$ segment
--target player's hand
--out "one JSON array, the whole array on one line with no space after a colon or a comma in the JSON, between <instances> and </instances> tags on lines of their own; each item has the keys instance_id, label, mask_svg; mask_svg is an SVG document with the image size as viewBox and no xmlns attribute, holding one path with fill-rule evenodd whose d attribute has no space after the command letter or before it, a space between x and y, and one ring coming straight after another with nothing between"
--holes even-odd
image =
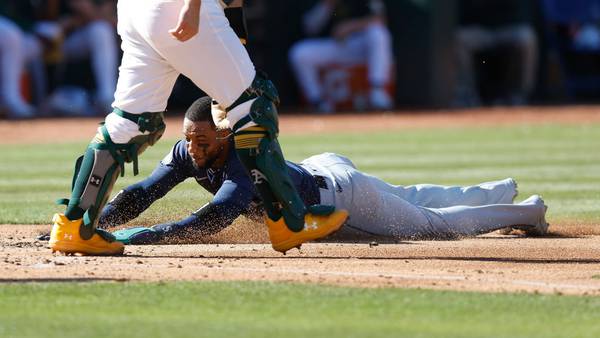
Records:
<instances>
[{"instance_id":1,"label":"player's hand","mask_svg":"<svg viewBox=\"0 0 600 338\"><path fill-rule=\"evenodd\" d=\"M161 240L162 236L157 231L150 227L133 227L116 231L112 233L115 237L117 241L121 242L127 245L131 244L136 245L153 244Z\"/></svg>"},{"instance_id":2,"label":"player's hand","mask_svg":"<svg viewBox=\"0 0 600 338\"><path fill-rule=\"evenodd\" d=\"M189 40L197 34L199 30L200 12L201 0L189 0L191 1L186 1L180 12L178 22L175 28L169 30L169 33L176 39L182 42Z\"/></svg>"}]
</instances>

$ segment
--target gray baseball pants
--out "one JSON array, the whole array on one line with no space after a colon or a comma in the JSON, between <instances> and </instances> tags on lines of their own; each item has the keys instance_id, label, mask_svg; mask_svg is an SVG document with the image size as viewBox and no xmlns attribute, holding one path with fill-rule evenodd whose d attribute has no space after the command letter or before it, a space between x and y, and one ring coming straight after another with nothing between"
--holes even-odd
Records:
<instances>
[{"instance_id":1,"label":"gray baseball pants","mask_svg":"<svg viewBox=\"0 0 600 338\"><path fill-rule=\"evenodd\" d=\"M334 205L340 209L345 209L350 213L346 225L372 234L402 238L429 237L442 238L458 236L473 236L515 225L536 225L544 215L545 211L543 203L532 203L512 204L517 192L515 180L509 178L501 181L489 182L467 187L450 187L426 184L407 186L397 186L389 184L378 178L359 171L349 159L343 156L331 153L325 153L305 159L302 164L311 174L322 177L327 186L320 188L321 204Z\"/></svg>"}]
</instances>

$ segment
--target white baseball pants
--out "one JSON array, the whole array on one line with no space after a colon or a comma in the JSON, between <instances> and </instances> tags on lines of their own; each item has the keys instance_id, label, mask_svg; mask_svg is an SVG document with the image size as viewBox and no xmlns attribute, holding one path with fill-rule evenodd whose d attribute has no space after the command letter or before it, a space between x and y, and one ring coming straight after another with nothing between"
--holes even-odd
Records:
<instances>
[{"instance_id":1,"label":"white baseball pants","mask_svg":"<svg viewBox=\"0 0 600 338\"><path fill-rule=\"evenodd\" d=\"M248 54L237 36L231 28L220 3L216 0L202 0L199 33L187 42L176 41L167 31L176 26L184 0L118 0L118 32L122 39L123 58L120 68L113 106L133 114L140 114L146 112L161 112L166 109L167 101L178 75L183 74L189 78L200 88L224 107L228 107L251 85L256 73ZM127 143L131 138L140 135L137 124L111 113L106 117L106 127L114 143ZM227 115L228 119L232 125L247 114L251 105L251 101L237 107Z\"/></svg>"},{"instance_id":2,"label":"white baseball pants","mask_svg":"<svg viewBox=\"0 0 600 338\"><path fill-rule=\"evenodd\" d=\"M371 85L382 86L389 82L392 62L392 50L391 37L387 27L379 23L373 23L363 30L353 34L343 41L338 41L332 38L306 39L295 44L290 50L289 59L299 84L307 99L312 102L322 99L322 87L319 81L319 68L331 63L348 64L354 64L367 63L369 80Z\"/></svg>"}]
</instances>

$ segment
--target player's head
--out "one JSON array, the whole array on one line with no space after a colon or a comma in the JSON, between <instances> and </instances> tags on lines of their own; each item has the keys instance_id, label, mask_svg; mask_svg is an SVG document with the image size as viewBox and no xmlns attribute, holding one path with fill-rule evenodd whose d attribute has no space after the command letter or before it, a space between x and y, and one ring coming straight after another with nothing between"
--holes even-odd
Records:
<instances>
[{"instance_id":1,"label":"player's head","mask_svg":"<svg viewBox=\"0 0 600 338\"><path fill-rule=\"evenodd\" d=\"M210 97L202 97L193 103L186 112L183 124L183 132L186 138L187 144L187 149L196 167L211 167L219 157L227 156L223 153L227 149L228 141L229 130L217 130L211 112L211 103L212 101Z\"/></svg>"}]
</instances>

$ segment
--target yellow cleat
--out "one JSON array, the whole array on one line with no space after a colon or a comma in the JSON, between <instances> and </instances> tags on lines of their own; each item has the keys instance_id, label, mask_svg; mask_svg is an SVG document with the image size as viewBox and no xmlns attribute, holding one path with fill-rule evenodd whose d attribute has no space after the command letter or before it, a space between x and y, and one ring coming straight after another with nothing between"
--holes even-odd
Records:
<instances>
[{"instance_id":1,"label":"yellow cleat","mask_svg":"<svg viewBox=\"0 0 600 338\"><path fill-rule=\"evenodd\" d=\"M282 216L278 221L274 221L266 217L266 222L268 226L269 234L273 249L283 253L295 247L299 248L303 243L324 237L338 230L346 220L348 216L348 212L344 210L338 210L327 216L318 216L309 213L305 215L305 220L304 229L298 232L291 231L287 226Z\"/></svg>"},{"instance_id":2,"label":"yellow cleat","mask_svg":"<svg viewBox=\"0 0 600 338\"><path fill-rule=\"evenodd\" d=\"M124 251L124 247L123 243L116 241L111 241L96 233L88 240L84 240L80 237L79 228L82 223L82 219L71 221L63 214L55 214L53 218L54 225L51 232L49 244L53 252L57 251L66 254L95 255L122 255Z\"/></svg>"}]
</instances>

